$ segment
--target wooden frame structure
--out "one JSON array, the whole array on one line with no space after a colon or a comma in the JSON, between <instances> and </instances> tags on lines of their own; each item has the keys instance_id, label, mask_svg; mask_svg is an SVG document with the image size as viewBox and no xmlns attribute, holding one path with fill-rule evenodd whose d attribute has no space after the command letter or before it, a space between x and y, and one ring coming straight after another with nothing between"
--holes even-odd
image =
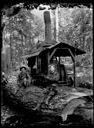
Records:
<instances>
[{"instance_id":1,"label":"wooden frame structure","mask_svg":"<svg viewBox=\"0 0 94 128\"><path fill-rule=\"evenodd\" d=\"M85 51L82 50L74 47L68 44L60 42L61 43L57 43L54 45L48 46L48 47L46 46L45 48L45 44L40 50L36 50L39 52L34 51L31 55L27 56L23 56L26 58L27 58L28 62L32 61L32 57L33 58L35 57L37 61L37 73L41 74L41 73L45 75L49 74L48 73L48 65L50 64L50 60L51 60L53 56L55 56L59 57L59 66L60 64L60 57L65 56L63 57L70 56L72 59L73 64L74 76L74 88L75 86L75 75L76 77L75 70L75 55L78 55L85 54Z\"/></svg>"}]
</instances>

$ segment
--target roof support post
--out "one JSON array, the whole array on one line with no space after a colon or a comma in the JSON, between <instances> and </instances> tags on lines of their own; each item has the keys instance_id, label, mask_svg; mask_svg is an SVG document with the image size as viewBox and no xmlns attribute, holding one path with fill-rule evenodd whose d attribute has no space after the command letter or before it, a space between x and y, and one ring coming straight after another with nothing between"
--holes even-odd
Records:
<instances>
[{"instance_id":1,"label":"roof support post","mask_svg":"<svg viewBox=\"0 0 94 128\"><path fill-rule=\"evenodd\" d=\"M59 79L61 82L62 78L61 71L60 60L61 60L59 55L59 76L60 74L59 78L61 79Z\"/></svg>"},{"instance_id":2,"label":"roof support post","mask_svg":"<svg viewBox=\"0 0 94 128\"><path fill-rule=\"evenodd\" d=\"M38 74L39 70L39 66L38 59L39 59L37 55L36 57L36 63L37 69L36 71Z\"/></svg>"},{"instance_id":3,"label":"roof support post","mask_svg":"<svg viewBox=\"0 0 94 128\"><path fill-rule=\"evenodd\" d=\"M75 64L75 59L74 61L74 89L76 86L76 75ZM74 56L74 58L75 58L75 57Z\"/></svg>"},{"instance_id":4,"label":"roof support post","mask_svg":"<svg viewBox=\"0 0 94 128\"><path fill-rule=\"evenodd\" d=\"M74 89L75 87L76 83L75 85L76 79L75 75L76 76L75 63L75 57L71 51L72 50L68 49L71 55L73 61L73 65L74 75Z\"/></svg>"},{"instance_id":5,"label":"roof support post","mask_svg":"<svg viewBox=\"0 0 94 128\"><path fill-rule=\"evenodd\" d=\"M48 61L47 64L48 62L47 69L47 74L48 74L49 62L49 53L48 51L47 56Z\"/></svg>"}]
</instances>

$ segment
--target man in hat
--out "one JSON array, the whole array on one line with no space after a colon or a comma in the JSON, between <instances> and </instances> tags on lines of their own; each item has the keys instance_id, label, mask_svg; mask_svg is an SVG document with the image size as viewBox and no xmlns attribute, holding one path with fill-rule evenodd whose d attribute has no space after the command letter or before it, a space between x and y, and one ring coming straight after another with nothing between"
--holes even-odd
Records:
<instances>
[{"instance_id":1,"label":"man in hat","mask_svg":"<svg viewBox=\"0 0 94 128\"><path fill-rule=\"evenodd\" d=\"M18 83L20 87L24 87L24 88L30 85L31 79L29 74L27 70L28 68L24 65L23 64L20 68L20 74L18 76Z\"/></svg>"},{"instance_id":2,"label":"man in hat","mask_svg":"<svg viewBox=\"0 0 94 128\"><path fill-rule=\"evenodd\" d=\"M59 74L57 70L56 64L51 64L50 66L49 64L48 72L48 76L50 79L58 81L59 79Z\"/></svg>"}]
</instances>

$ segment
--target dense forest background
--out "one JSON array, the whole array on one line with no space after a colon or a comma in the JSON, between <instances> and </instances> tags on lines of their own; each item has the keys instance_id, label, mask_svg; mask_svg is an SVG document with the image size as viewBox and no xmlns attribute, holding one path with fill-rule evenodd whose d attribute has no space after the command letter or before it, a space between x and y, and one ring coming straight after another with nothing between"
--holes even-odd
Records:
<instances>
[{"instance_id":1,"label":"dense forest background","mask_svg":"<svg viewBox=\"0 0 94 128\"><path fill-rule=\"evenodd\" d=\"M8 74L12 71L16 70L16 69L23 61L26 62L26 60L23 60L22 56L32 53L32 49L36 49L38 47L39 43L37 42L42 41L45 39L45 26L44 22L43 13L46 10L41 10L37 9L29 10L22 8L16 15L12 16L8 16L8 12L12 10L10 9L5 10L3 11L7 13L3 13L2 18L3 31L2 36L2 70ZM51 21L52 39L58 40L58 42L64 42L69 44L75 47L77 47L81 49L86 51L86 54L79 56L76 57L76 66L80 67L82 66L87 68L88 67L89 68L87 72L86 73L84 69L84 74L88 74L89 71L90 81L91 81L92 72L93 54L93 11L92 7L89 8L85 6L81 6L77 7L78 6L70 7L60 7L59 5L57 12L57 8L53 10L50 9ZM58 23L58 27L56 27L56 23ZM57 31L57 34L54 32Z\"/></svg>"}]
</instances>

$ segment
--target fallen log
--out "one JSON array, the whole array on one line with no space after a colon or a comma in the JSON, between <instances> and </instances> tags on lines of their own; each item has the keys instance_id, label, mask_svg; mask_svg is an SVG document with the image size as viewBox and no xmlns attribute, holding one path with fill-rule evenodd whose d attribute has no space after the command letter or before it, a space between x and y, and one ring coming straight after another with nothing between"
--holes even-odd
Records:
<instances>
[{"instance_id":1,"label":"fallen log","mask_svg":"<svg viewBox=\"0 0 94 128\"><path fill-rule=\"evenodd\" d=\"M85 97L92 96L93 92L92 90L88 90L88 89L82 91L81 88L77 90L77 89L68 88L66 87L61 87L57 86L57 88L58 94L52 98L49 104L47 105L45 105L45 97L47 89L48 88L37 87L39 86L31 85L30 87L17 89L18 90L13 89L16 83L12 82L14 83L9 83L3 87L3 93L5 101L7 101L9 105L17 108L18 106L19 111L22 111L23 113L23 109L26 113L27 111L29 114L34 112L35 114L45 116L43 115L58 117L56 116L61 117L63 122L67 120L68 115L70 115L74 114L76 107L77 109L80 105L85 106L86 101L87 102L84 98ZM36 109L34 110L38 104L42 104L41 105L40 109ZM92 118L91 116L90 118ZM64 89L65 88L65 91Z\"/></svg>"}]
</instances>

